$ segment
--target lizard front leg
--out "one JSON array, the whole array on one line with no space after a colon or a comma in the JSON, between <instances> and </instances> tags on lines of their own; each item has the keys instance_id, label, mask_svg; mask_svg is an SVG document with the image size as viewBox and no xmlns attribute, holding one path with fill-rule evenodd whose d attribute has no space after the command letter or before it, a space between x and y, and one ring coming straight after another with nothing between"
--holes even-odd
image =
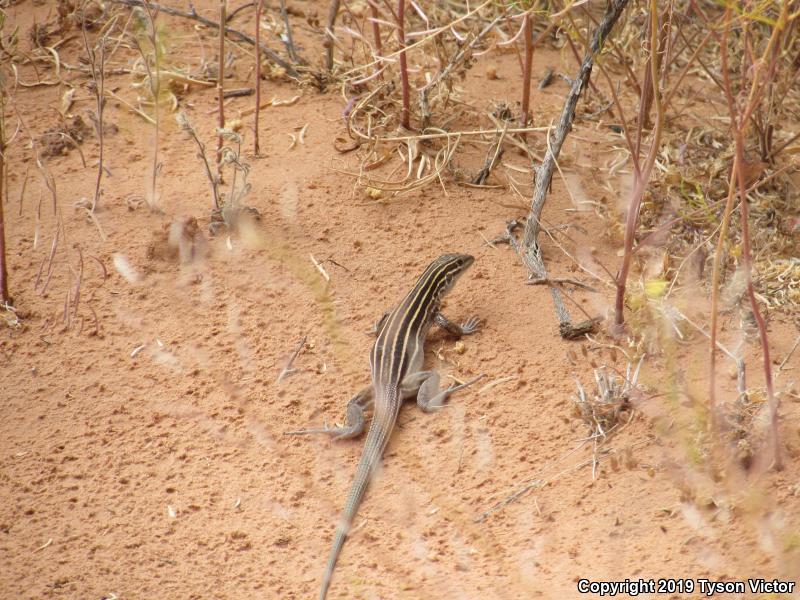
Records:
<instances>
[{"instance_id":1,"label":"lizard front leg","mask_svg":"<svg viewBox=\"0 0 800 600\"><path fill-rule=\"evenodd\" d=\"M343 426L315 428L286 432L286 435L300 435L318 433L330 434L334 440L343 439L347 439L359 436L365 430L365 411L370 409L374 402L374 393L373 386L370 385L362 390L353 397L348 403L346 411L346 421Z\"/></svg>"},{"instance_id":2,"label":"lizard front leg","mask_svg":"<svg viewBox=\"0 0 800 600\"><path fill-rule=\"evenodd\" d=\"M439 312L435 316L434 323L456 337L460 337L464 335L468 335L476 332L480 325L480 319L476 316L472 316L460 325L453 322L446 318L443 314Z\"/></svg>"}]
</instances>

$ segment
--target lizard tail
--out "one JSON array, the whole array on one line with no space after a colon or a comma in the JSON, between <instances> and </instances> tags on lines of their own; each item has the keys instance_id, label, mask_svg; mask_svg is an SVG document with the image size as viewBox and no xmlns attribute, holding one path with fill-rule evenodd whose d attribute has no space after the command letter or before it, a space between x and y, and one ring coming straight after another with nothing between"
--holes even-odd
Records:
<instances>
[{"instance_id":1,"label":"lizard tail","mask_svg":"<svg viewBox=\"0 0 800 600\"><path fill-rule=\"evenodd\" d=\"M331 581L336 562L343 546L347 535L347 527L342 523L337 528L335 535L332 549L330 555L323 578L322 585L319 597L320 600L325 600Z\"/></svg>"},{"instance_id":2,"label":"lizard tail","mask_svg":"<svg viewBox=\"0 0 800 600\"><path fill-rule=\"evenodd\" d=\"M363 452L339 523L336 530L332 547L323 577L319 600L325 600L338 558L346 539L353 520L375 470L379 463L398 415L400 404L399 394L395 393L387 402L375 403L376 412L373 417L367 436ZM378 411L378 405L386 406L388 410Z\"/></svg>"}]
</instances>

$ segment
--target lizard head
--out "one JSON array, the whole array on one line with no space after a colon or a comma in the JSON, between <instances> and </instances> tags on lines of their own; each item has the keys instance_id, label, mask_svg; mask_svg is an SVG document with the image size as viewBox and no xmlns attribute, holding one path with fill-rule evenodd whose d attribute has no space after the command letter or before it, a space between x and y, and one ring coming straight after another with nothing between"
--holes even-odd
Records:
<instances>
[{"instance_id":1,"label":"lizard head","mask_svg":"<svg viewBox=\"0 0 800 600\"><path fill-rule=\"evenodd\" d=\"M431 263L427 271L432 273L439 288L438 292L439 298L450 290L457 280L472 264L475 260L473 256L466 254L457 254L444 254Z\"/></svg>"}]
</instances>

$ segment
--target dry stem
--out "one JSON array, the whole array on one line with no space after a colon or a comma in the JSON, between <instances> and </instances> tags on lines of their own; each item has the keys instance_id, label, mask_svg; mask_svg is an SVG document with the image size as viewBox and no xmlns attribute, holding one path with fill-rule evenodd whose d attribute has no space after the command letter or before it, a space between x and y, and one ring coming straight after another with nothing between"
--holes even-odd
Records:
<instances>
[{"instance_id":1,"label":"dry stem","mask_svg":"<svg viewBox=\"0 0 800 600\"><path fill-rule=\"evenodd\" d=\"M151 68L149 59L144 48L136 37L136 43L146 69L149 88L153 98L154 112L154 135L152 169L150 181L150 189L147 196L147 201L152 211L158 208L156 187L159 168L158 159L158 151L160 124L160 95L161 91L160 80L160 58L158 34L155 21L159 9L154 7L148 0L142 0L140 6L147 18L145 35L152 46L153 56L153 67Z\"/></svg>"},{"instance_id":2,"label":"dry stem","mask_svg":"<svg viewBox=\"0 0 800 600\"><path fill-rule=\"evenodd\" d=\"M524 17L523 33L524 41L524 59L523 78L522 82L523 86L523 91L521 108L520 123L520 127L527 127L529 116L530 90L531 82L533 51L533 40L532 17L530 12L527 12ZM525 138L524 133L521 137Z\"/></svg>"},{"instance_id":3,"label":"dry stem","mask_svg":"<svg viewBox=\"0 0 800 600\"><path fill-rule=\"evenodd\" d=\"M254 52L255 68L255 105L254 128L254 153L257 157L260 153L259 142L259 120L261 100L261 61L259 49L260 47L260 34L261 14L263 6L263 0L256 0L256 23Z\"/></svg>"},{"instance_id":4,"label":"dry stem","mask_svg":"<svg viewBox=\"0 0 800 600\"><path fill-rule=\"evenodd\" d=\"M326 35L327 39L325 40L326 48L325 67L328 72L332 71L333 67L333 55L335 44L335 37L334 33L335 29L335 24L339 9L340 0L331 0L326 27Z\"/></svg>"},{"instance_id":5,"label":"dry stem","mask_svg":"<svg viewBox=\"0 0 800 600\"><path fill-rule=\"evenodd\" d=\"M217 155L216 155L218 174L221 179L221 169L223 138L223 131L225 127L224 104L224 78L225 56L225 36L224 31L221 27L219 31L218 62L217 91L218 97L218 121L217 144ZM220 0L219 8L220 18L220 23L226 22L227 0Z\"/></svg>"}]
</instances>

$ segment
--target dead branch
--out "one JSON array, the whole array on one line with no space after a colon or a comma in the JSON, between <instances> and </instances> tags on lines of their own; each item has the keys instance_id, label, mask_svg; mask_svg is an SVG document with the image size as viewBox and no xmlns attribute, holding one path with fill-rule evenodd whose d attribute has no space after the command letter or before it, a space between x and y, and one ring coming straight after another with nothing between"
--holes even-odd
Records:
<instances>
[{"instance_id":1,"label":"dead branch","mask_svg":"<svg viewBox=\"0 0 800 600\"><path fill-rule=\"evenodd\" d=\"M220 29L220 24L197 13L193 7L189 11L185 11L165 6L152 2L146 2L149 6L156 10L173 16L177 16L194 20L199 22L209 27ZM283 59L276 53L262 44L259 47L261 52L271 61L286 70L287 74L294 78L298 78L300 73L288 62ZM256 46L256 42L254 38L242 32L226 26L225 33L232 36L239 41ZM113 2L130 7L140 7L144 8L145 4L143 0L112 0Z\"/></svg>"},{"instance_id":2,"label":"dead branch","mask_svg":"<svg viewBox=\"0 0 800 600\"><path fill-rule=\"evenodd\" d=\"M594 32L590 46L587 50L578 73L566 98L555 133L551 138L548 132L548 149L542 164L537 170L535 180L535 187L530 210L525 229L522 253L522 259L529 272L529 278L534 279L547 278L547 273L543 260L541 250L537 241L540 228L540 217L551 181L554 167L564 141L571 128L578 100L589 80L595 56L600 52L608 35L628 3L628 0L611 0L600 24ZM571 332L571 319L556 287L550 287L559 321L562 337Z\"/></svg>"},{"instance_id":3,"label":"dead branch","mask_svg":"<svg viewBox=\"0 0 800 600\"><path fill-rule=\"evenodd\" d=\"M152 96L154 117L152 121L153 127L153 156L149 183L150 187L145 198L152 212L158 210L157 187L157 180L159 169L158 155L160 123L161 80L159 50L158 45L158 32L155 21L158 15L158 8L147 0L142 0L141 7L146 17L144 26L145 30L141 35L146 38L152 48L152 54L153 66L150 65L150 59L138 35L134 38L147 74L148 88Z\"/></svg>"},{"instance_id":4,"label":"dead branch","mask_svg":"<svg viewBox=\"0 0 800 600\"><path fill-rule=\"evenodd\" d=\"M471 56L474 49L487 33L493 30L495 26L503 17L505 13L493 20L489 23L474 37L470 43L464 46L457 52L452 57L447 66L438 73L420 92L420 108L422 124L422 129L427 128L430 119L429 96L430 92L437 86L448 78L454 70L461 65Z\"/></svg>"}]
</instances>

